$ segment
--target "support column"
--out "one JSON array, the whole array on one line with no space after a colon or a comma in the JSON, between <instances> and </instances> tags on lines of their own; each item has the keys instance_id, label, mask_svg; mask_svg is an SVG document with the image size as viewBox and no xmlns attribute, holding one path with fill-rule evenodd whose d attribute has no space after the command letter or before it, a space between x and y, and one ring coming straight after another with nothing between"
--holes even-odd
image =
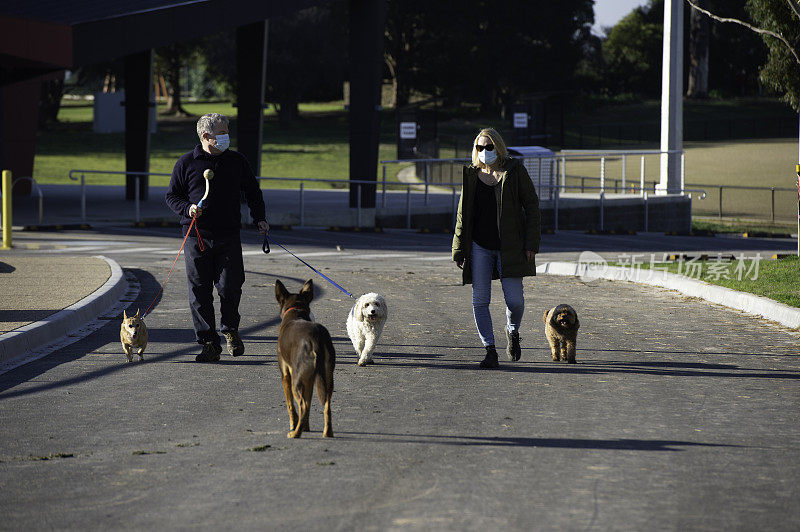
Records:
<instances>
[{"instance_id":1,"label":"support column","mask_svg":"<svg viewBox=\"0 0 800 532\"><path fill-rule=\"evenodd\" d=\"M377 181L377 172L380 125L381 79L383 64L383 49L386 8L386 0L349 0L349 21L350 35L349 52L350 98L349 118L350 122L350 179ZM367 208L376 207L376 185L362 185L361 206ZM358 184L350 184L350 207L358 207Z\"/></svg>"},{"instance_id":2,"label":"support column","mask_svg":"<svg viewBox=\"0 0 800 532\"><path fill-rule=\"evenodd\" d=\"M665 0L664 7L662 72L661 133L660 150L682 150L683 132L682 112L683 80L683 0ZM678 194L681 190L680 174L681 158L680 153L660 155L660 182L656 188L656 194Z\"/></svg>"},{"instance_id":3,"label":"support column","mask_svg":"<svg viewBox=\"0 0 800 532\"><path fill-rule=\"evenodd\" d=\"M263 133L263 113L267 54L268 20L237 27L236 39L237 49L237 73L238 89L237 100L238 112L236 137L238 151L244 155L256 175L260 175Z\"/></svg>"},{"instance_id":4,"label":"support column","mask_svg":"<svg viewBox=\"0 0 800 532\"><path fill-rule=\"evenodd\" d=\"M133 172L149 172L151 116L151 108L154 104L151 99L153 88L153 53L151 49L124 57L125 91L125 133L126 171ZM126 177L126 189L125 198L132 201L135 197L135 176L130 175ZM148 200L149 176L141 175L140 182L139 200Z\"/></svg>"},{"instance_id":5,"label":"support column","mask_svg":"<svg viewBox=\"0 0 800 532\"><path fill-rule=\"evenodd\" d=\"M33 173L36 139L39 115L39 102L41 90L42 77L37 77L32 79L11 84L0 87L0 170L10 170L15 178L22 177L32 177ZM31 181L21 181L14 189L14 195L29 195L31 190Z\"/></svg>"}]
</instances>

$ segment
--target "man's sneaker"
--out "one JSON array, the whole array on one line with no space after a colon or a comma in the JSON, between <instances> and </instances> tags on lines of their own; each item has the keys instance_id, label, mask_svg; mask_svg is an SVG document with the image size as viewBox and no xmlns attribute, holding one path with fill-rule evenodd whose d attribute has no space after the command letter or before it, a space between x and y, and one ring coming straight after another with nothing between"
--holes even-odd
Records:
<instances>
[{"instance_id":1,"label":"man's sneaker","mask_svg":"<svg viewBox=\"0 0 800 532\"><path fill-rule=\"evenodd\" d=\"M222 350L220 346L213 342L207 342L203 344L203 349L201 353L196 356L196 362L216 362L220 360L220 354Z\"/></svg>"},{"instance_id":2,"label":"man's sneaker","mask_svg":"<svg viewBox=\"0 0 800 532\"><path fill-rule=\"evenodd\" d=\"M499 366L498 359L498 355L494 345L490 345L485 347L486 351L486 355L483 361L479 365L480 368L487 369L496 368Z\"/></svg>"},{"instance_id":3,"label":"man's sneaker","mask_svg":"<svg viewBox=\"0 0 800 532\"><path fill-rule=\"evenodd\" d=\"M227 347L229 354L235 357L243 354L245 349L244 345L242 341L239 336L237 331L232 331L228 333L224 333L227 343Z\"/></svg>"},{"instance_id":4,"label":"man's sneaker","mask_svg":"<svg viewBox=\"0 0 800 532\"><path fill-rule=\"evenodd\" d=\"M519 333L516 331L512 333L506 329L507 343L507 355L510 361L519 361L521 357L521 350Z\"/></svg>"}]
</instances>

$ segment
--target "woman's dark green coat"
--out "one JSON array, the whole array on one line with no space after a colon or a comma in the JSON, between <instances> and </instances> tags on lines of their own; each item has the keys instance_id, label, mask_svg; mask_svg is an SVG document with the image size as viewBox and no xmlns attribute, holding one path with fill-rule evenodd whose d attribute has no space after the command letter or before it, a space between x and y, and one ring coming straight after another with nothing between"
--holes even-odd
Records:
<instances>
[{"instance_id":1,"label":"woman's dark green coat","mask_svg":"<svg viewBox=\"0 0 800 532\"><path fill-rule=\"evenodd\" d=\"M519 160L510 158L506 160L503 174L499 182L500 190L499 213L499 232L501 244L500 252L502 277L519 277L535 275L535 260L527 261L525 250L531 250L538 254L540 241L540 215L538 197L527 171ZM471 256L474 202L479 170L476 166L471 165L463 167L463 181L452 245L452 257L454 261L464 260L463 273L463 284L471 284L472 278ZM496 270L493 275L493 279L500 278Z\"/></svg>"}]
</instances>

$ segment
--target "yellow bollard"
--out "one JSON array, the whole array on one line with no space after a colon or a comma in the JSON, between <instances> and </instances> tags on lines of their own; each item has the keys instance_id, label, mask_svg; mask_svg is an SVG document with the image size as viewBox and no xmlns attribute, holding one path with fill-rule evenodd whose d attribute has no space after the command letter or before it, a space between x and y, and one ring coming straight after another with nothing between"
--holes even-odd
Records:
<instances>
[{"instance_id":1,"label":"yellow bollard","mask_svg":"<svg viewBox=\"0 0 800 532\"><path fill-rule=\"evenodd\" d=\"M1 249L10 249L12 246L12 197L11 193L12 185L12 172L5 169L2 173L2 213L3 235L3 244Z\"/></svg>"}]
</instances>

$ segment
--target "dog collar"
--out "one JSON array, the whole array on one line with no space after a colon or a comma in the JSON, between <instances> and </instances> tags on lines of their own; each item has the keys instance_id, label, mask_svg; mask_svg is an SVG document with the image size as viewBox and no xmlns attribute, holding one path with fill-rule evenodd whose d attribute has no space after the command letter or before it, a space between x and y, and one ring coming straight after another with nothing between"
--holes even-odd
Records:
<instances>
[{"instance_id":1,"label":"dog collar","mask_svg":"<svg viewBox=\"0 0 800 532\"><path fill-rule=\"evenodd\" d=\"M308 312L309 311L301 307L293 306L285 310L282 314L282 320L284 316L285 318L285 314L289 312L291 310L298 310L306 312Z\"/></svg>"}]
</instances>

